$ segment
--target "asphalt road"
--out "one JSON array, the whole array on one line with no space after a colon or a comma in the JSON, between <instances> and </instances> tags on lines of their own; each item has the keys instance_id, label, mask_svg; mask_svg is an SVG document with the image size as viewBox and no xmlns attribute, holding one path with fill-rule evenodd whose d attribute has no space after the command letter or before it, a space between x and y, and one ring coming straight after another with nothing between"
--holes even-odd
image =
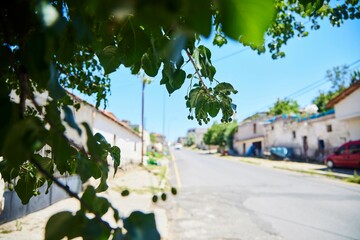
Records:
<instances>
[{"instance_id":1,"label":"asphalt road","mask_svg":"<svg viewBox=\"0 0 360 240\"><path fill-rule=\"evenodd\" d=\"M171 239L260 239L318 240L360 239L360 187L320 177L274 169L228 160L207 154L202 154L183 149L173 151L178 171L178 179L174 171L172 181L175 186L180 179L181 187L177 196L169 199L166 204L170 214L171 226Z\"/></svg>"}]
</instances>

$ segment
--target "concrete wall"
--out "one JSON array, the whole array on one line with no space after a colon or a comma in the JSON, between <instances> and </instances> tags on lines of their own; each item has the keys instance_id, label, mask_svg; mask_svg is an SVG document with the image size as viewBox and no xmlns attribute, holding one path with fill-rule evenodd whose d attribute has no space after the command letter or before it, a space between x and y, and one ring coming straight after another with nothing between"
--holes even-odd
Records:
<instances>
[{"instance_id":1,"label":"concrete wall","mask_svg":"<svg viewBox=\"0 0 360 240\"><path fill-rule=\"evenodd\" d=\"M265 127L262 121L258 121L254 120L255 121L250 121L244 122L239 124L237 132L234 135L233 145L235 150L241 155L245 155L245 154L249 149L254 142L261 142L261 144L262 148L258 155L262 155L264 148L264 141ZM244 149L244 143L245 145L245 152Z\"/></svg>"},{"instance_id":2,"label":"concrete wall","mask_svg":"<svg viewBox=\"0 0 360 240\"><path fill-rule=\"evenodd\" d=\"M88 104L82 102L80 103L81 107L77 110L73 109L76 121L79 125L83 131L82 137L78 135L77 131L69 127L65 130L68 137L72 139L78 144L86 146L86 140L87 138L85 129L82 126L82 122L86 122L92 130L94 134L99 133L104 136L107 141L112 145L118 146L121 150L121 166L130 163L140 163L141 159L141 137L137 134L133 132L127 127L115 121L111 118L107 116L92 106ZM143 148L146 149L146 146Z\"/></svg>"},{"instance_id":3,"label":"concrete wall","mask_svg":"<svg viewBox=\"0 0 360 240\"><path fill-rule=\"evenodd\" d=\"M336 104L335 105L335 115L337 119L347 126L349 133L349 138L346 140L360 140L360 88L359 88Z\"/></svg>"},{"instance_id":4,"label":"concrete wall","mask_svg":"<svg viewBox=\"0 0 360 240\"><path fill-rule=\"evenodd\" d=\"M45 194L47 186L47 183L39 189L41 194L35 197L31 198L28 204L24 205L22 203L16 192L7 190L3 192L4 208L0 215L0 224L17 219L33 212L40 210L49 206L59 201L65 199L69 197L66 192L54 184L50 188L48 194ZM68 177L64 177L58 178L60 182L68 186L73 191L77 193L81 192L81 179L77 176L72 176Z\"/></svg>"},{"instance_id":5,"label":"concrete wall","mask_svg":"<svg viewBox=\"0 0 360 240\"><path fill-rule=\"evenodd\" d=\"M261 142L262 150L257 154L261 155L263 154L264 148L264 137L256 137L254 138L253 138L245 140L234 140L234 141L233 145L235 150L236 150L238 154L243 155L247 154L246 153L253 144L255 142Z\"/></svg>"},{"instance_id":6,"label":"concrete wall","mask_svg":"<svg viewBox=\"0 0 360 240\"><path fill-rule=\"evenodd\" d=\"M265 130L263 122L251 121L249 122L240 123L238 127L238 131L235 133L234 138L235 141L238 141L250 139L264 136Z\"/></svg>"},{"instance_id":7,"label":"concrete wall","mask_svg":"<svg viewBox=\"0 0 360 240\"><path fill-rule=\"evenodd\" d=\"M358 89L336 104L335 105L335 114L337 119L341 120L348 119L356 117L360 117L360 88L358 88Z\"/></svg>"},{"instance_id":8,"label":"concrete wall","mask_svg":"<svg viewBox=\"0 0 360 240\"><path fill-rule=\"evenodd\" d=\"M139 135L136 135L127 128L120 125L111 119L101 114L96 113L93 121L94 123L93 128L94 134L98 133L102 134L105 138L111 145L118 146L121 150L121 165L127 164L131 162L135 163L140 163L141 159L141 139Z\"/></svg>"},{"instance_id":9,"label":"concrete wall","mask_svg":"<svg viewBox=\"0 0 360 240\"><path fill-rule=\"evenodd\" d=\"M360 140L360 117L356 117L358 118L353 118L345 120L343 120L347 125L349 133L349 140L355 141L356 140Z\"/></svg>"}]
</instances>

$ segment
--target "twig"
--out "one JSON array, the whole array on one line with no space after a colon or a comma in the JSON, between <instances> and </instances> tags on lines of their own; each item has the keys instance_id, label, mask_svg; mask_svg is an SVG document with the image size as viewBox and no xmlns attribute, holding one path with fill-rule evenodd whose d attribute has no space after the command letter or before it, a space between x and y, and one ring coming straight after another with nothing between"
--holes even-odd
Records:
<instances>
[{"instance_id":1,"label":"twig","mask_svg":"<svg viewBox=\"0 0 360 240\"><path fill-rule=\"evenodd\" d=\"M198 69L197 68L195 63L192 57L190 51L189 53L188 49L185 50L189 58L189 59L193 65L196 72L199 78L199 80L201 83L202 87L204 87L207 93L207 94L211 95L210 91L209 90L205 84Z\"/></svg>"}]
</instances>

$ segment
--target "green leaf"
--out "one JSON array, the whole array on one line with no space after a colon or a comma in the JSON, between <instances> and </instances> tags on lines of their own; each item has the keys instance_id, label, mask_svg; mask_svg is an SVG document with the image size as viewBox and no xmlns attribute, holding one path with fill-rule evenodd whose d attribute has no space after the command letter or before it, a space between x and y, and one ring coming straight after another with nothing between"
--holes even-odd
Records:
<instances>
[{"instance_id":1,"label":"green leaf","mask_svg":"<svg viewBox=\"0 0 360 240\"><path fill-rule=\"evenodd\" d=\"M209 0L185 0L187 1L183 1L182 12L185 21L185 25L189 27L190 29L207 37L210 35L212 23L211 8L211 1ZM201 11L196 11L196 14L194 14L194 10L195 10L198 9Z\"/></svg>"},{"instance_id":2,"label":"green leaf","mask_svg":"<svg viewBox=\"0 0 360 240\"><path fill-rule=\"evenodd\" d=\"M22 204L27 204L32 196L34 196L34 190L37 188L36 181L37 183L36 178L31 172L26 172L25 174L20 176L20 177L16 183L15 190L17 194L21 200Z\"/></svg>"},{"instance_id":3,"label":"green leaf","mask_svg":"<svg viewBox=\"0 0 360 240\"><path fill-rule=\"evenodd\" d=\"M148 51L148 49L152 47L151 41L144 28L137 22L135 18L130 18L122 27L121 33L119 36L119 51L120 49L122 63L127 67L132 66L141 60L142 56Z\"/></svg>"},{"instance_id":4,"label":"green leaf","mask_svg":"<svg viewBox=\"0 0 360 240\"><path fill-rule=\"evenodd\" d=\"M124 227L127 231L126 236L125 234L126 239L141 240L158 240L160 239L160 235L156 227L155 218L154 214L153 213L145 214L141 212L137 211L133 212L132 212L128 218L124 219Z\"/></svg>"},{"instance_id":5,"label":"green leaf","mask_svg":"<svg viewBox=\"0 0 360 240\"><path fill-rule=\"evenodd\" d=\"M58 76L55 64L50 64L50 79L48 84L49 94L54 100L58 100L63 98L67 96L66 92L65 91L61 86L58 81Z\"/></svg>"},{"instance_id":6,"label":"green leaf","mask_svg":"<svg viewBox=\"0 0 360 240\"><path fill-rule=\"evenodd\" d=\"M116 46L109 45L102 50L98 52L97 53L100 63L104 69L106 75L113 72L118 68L121 63L121 56Z\"/></svg>"},{"instance_id":7,"label":"green leaf","mask_svg":"<svg viewBox=\"0 0 360 240\"><path fill-rule=\"evenodd\" d=\"M70 229L81 229L80 226L72 221L74 217L71 212L65 211L64 212L60 212L55 214L51 216L46 225L45 230L45 240L60 240L67 236L67 231Z\"/></svg>"},{"instance_id":8,"label":"green leaf","mask_svg":"<svg viewBox=\"0 0 360 240\"><path fill-rule=\"evenodd\" d=\"M84 202L91 206L91 212L100 216L103 216L108 210L111 205L107 199L102 197L98 197L95 190L92 186L88 186L84 192L81 198ZM83 207L85 206L82 206L83 209L84 210L89 210L84 208Z\"/></svg>"},{"instance_id":9,"label":"green leaf","mask_svg":"<svg viewBox=\"0 0 360 240\"><path fill-rule=\"evenodd\" d=\"M155 57L153 52L152 49L148 49L150 50L141 57L142 67L147 75L151 77L155 77L157 75L160 65Z\"/></svg>"},{"instance_id":10,"label":"green leaf","mask_svg":"<svg viewBox=\"0 0 360 240\"><path fill-rule=\"evenodd\" d=\"M88 240L97 239L109 239L109 237L111 233L111 228L107 222L101 221L99 219L95 218L94 219L90 219L90 220L86 222L84 229L83 236L84 239L90 239Z\"/></svg>"},{"instance_id":11,"label":"green leaf","mask_svg":"<svg viewBox=\"0 0 360 240\"><path fill-rule=\"evenodd\" d=\"M56 167L58 171L62 174L68 171L71 172L71 167L69 164L68 160L69 160L76 154L76 150L70 146L68 141L67 141L63 135L59 135L57 131L51 130L50 133L51 133L50 138L51 138L52 154L54 158L54 162L56 163Z\"/></svg>"},{"instance_id":12,"label":"green leaf","mask_svg":"<svg viewBox=\"0 0 360 240\"><path fill-rule=\"evenodd\" d=\"M313 13L318 10L323 6L324 2L324 0L299 0L299 3L305 7L307 14L311 15Z\"/></svg>"},{"instance_id":13,"label":"green leaf","mask_svg":"<svg viewBox=\"0 0 360 240\"><path fill-rule=\"evenodd\" d=\"M68 106L64 105L63 107L64 115L65 113L64 121L68 123L70 127L71 127L77 131L80 136L82 131L76 122L72 111Z\"/></svg>"},{"instance_id":14,"label":"green leaf","mask_svg":"<svg viewBox=\"0 0 360 240\"><path fill-rule=\"evenodd\" d=\"M27 160L29 160L31 155L42 147L44 143L43 142L44 135L45 133L41 126L41 123L35 118L29 118L17 122L9 129L8 133L4 142L4 147L3 152L4 156L8 161L11 166L18 166Z\"/></svg>"},{"instance_id":15,"label":"green leaf","mask_svg":"<svg viewBox=\"0 0 360 240\"><path fill-rule=\"evenodd\" d=\"M224 82L220 83L214 88L215 91L222 92L228 92L236 94L237 92L231 84Z\"/></svg>"},{"instance_id":16,"label":"green leaf","mask_svg":"<svg viewBox=\"0 0 360 240\"><path fill-rule=\"evenodd\" d=\"M110 152L112 158L114 162L114 177L117 171L119 166L120 166L121 152L120 148L116 146L112 146Z\"/></svg>"},{"instance_id":17,"label":"green leaf","mask_svg":"<svg viewBox=\"0 0 360 240\"><path fill-rule=\"evenodd\" d=\"M208 112L211 117L216 117L220 109L220 104L216 101L211 102L209 103L209 107Z\"/></svg>"},{"instance_id":18,"label":"green leaf","mask_svg":"<svg viewBox=\"0 0 360 240\"><path fill-rule=\"evenodd\" d=\"M33 156L35 161L44 169L48 172L51 173L53 173L53 167L54 162L51 158L45 157L40 156L42 155L36 154Z\"/></svg>"},{"instance_id":19,"label":"green leaf","mask_svg":"<svg viewBox=\"0 0 360 240\"><path fill-rule=\"evenodd\" d=\"M222 28L225 34L231 38L240 41L245 44L250 44L259 47L263 45L264 41L264 35L267 30L270 26L274 17L275 11L274 0L263 0L259 1L249 0L221 0L223 1L218 1L220 9Z\"/></svg>"},{"instance_id":20,"label":"green leaf","mask_svg":"<svg viewBox=\"0 0 360 240\"><path fill-rule=\"evenodd\" d=\"M172 87L174 91L180 89L184 82L186 77L186 72L184 70L180 69L176 69L172 76L171 77L169 82Z\"/></svg>"}]
</instances>

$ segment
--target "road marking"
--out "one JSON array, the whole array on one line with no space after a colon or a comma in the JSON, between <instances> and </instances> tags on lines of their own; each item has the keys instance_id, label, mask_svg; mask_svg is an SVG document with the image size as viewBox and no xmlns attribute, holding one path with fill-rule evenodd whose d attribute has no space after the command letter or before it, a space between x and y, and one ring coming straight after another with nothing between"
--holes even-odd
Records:
<instances>
[{"instance_id":1,"label":"road marking","mask_svg":"<svg viewBox=\"0 0 360 240\"><path fill-rule=\"evenodd\" d=\"M176 160L173 154L171 152L171 156L173 160L174 166L175 175L176 177L177 187L179 190L182 186L180 176L177 165Z\"/></svg>"}]
</instances>

